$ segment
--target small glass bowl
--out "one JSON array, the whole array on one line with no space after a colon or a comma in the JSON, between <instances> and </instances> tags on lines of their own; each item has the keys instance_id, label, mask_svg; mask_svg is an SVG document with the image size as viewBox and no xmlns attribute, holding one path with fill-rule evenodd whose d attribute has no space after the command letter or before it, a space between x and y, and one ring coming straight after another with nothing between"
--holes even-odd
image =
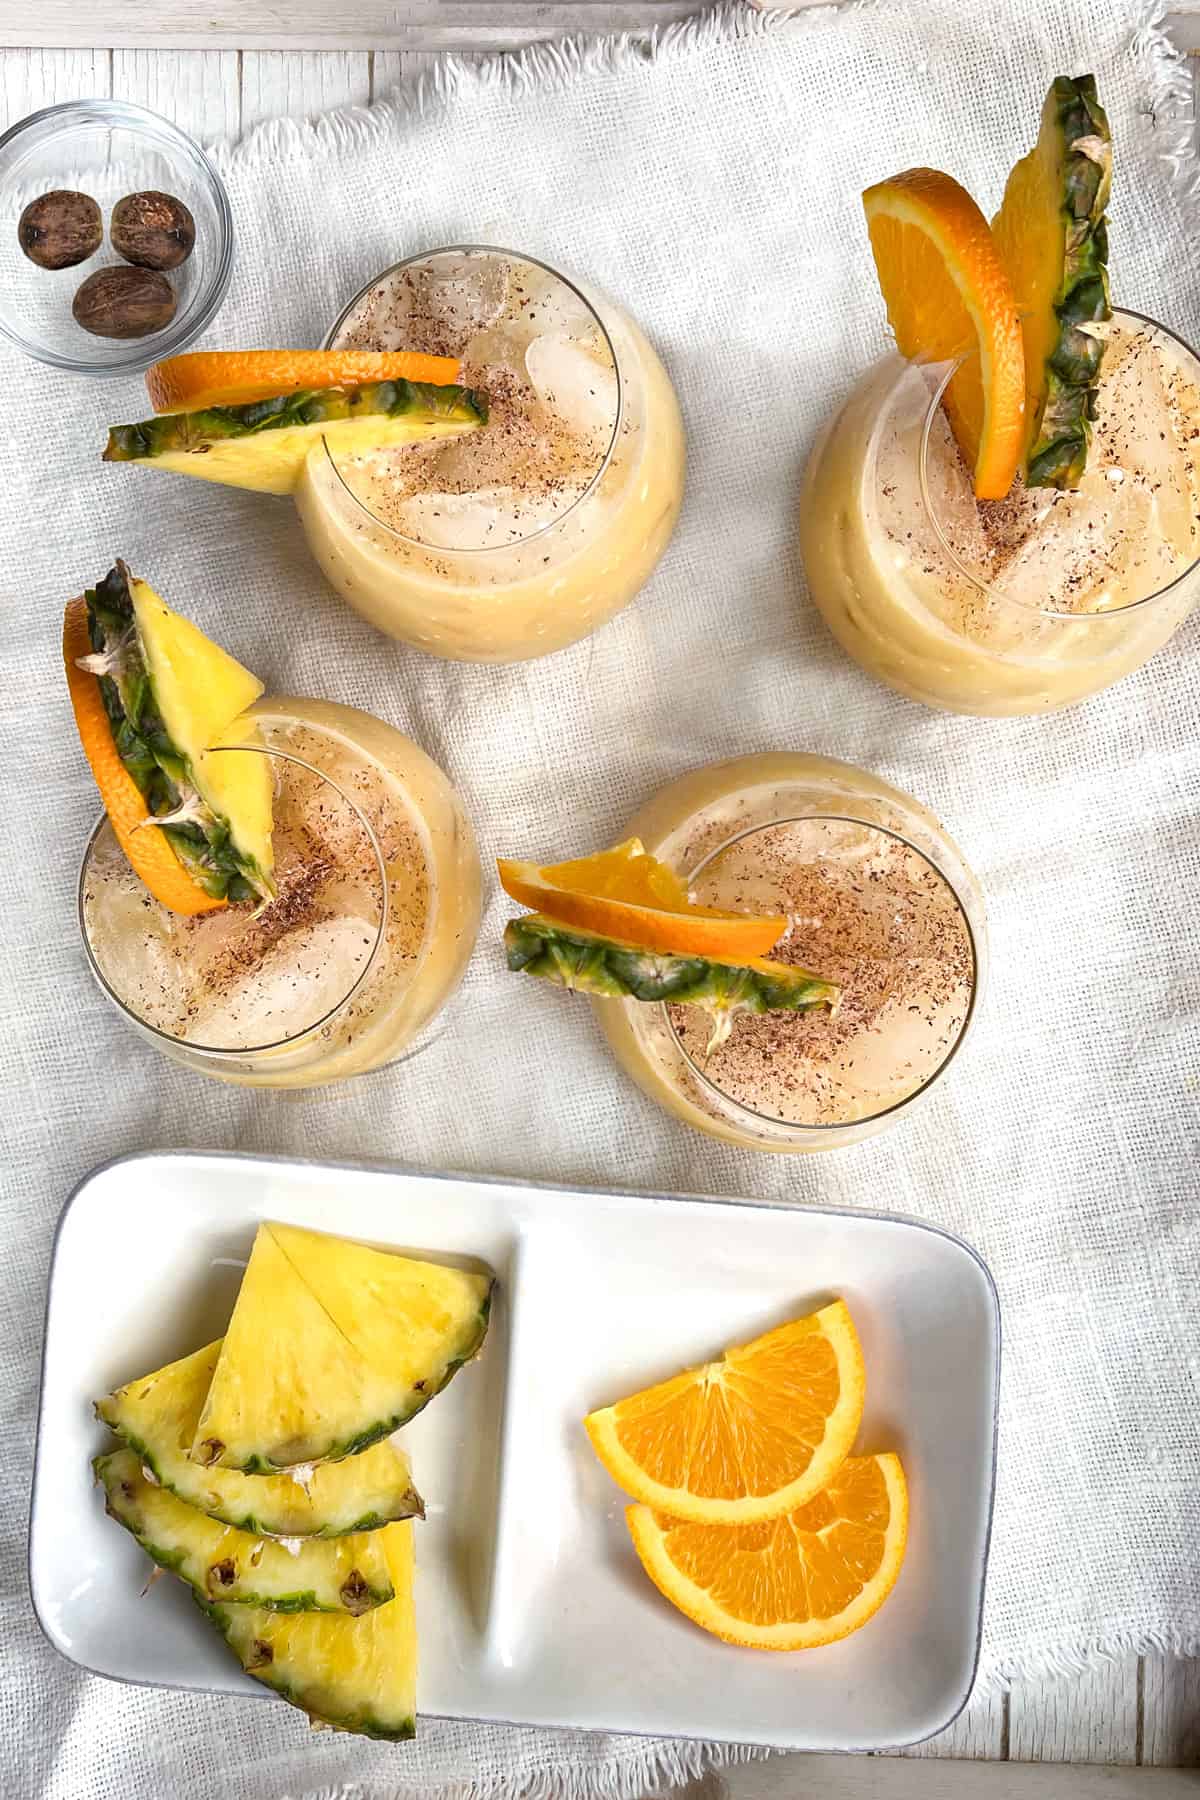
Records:
<instances>
[{"instance_id":1,"label":"small glass bowl","mask_svg":"<svg viewBox=\"0 0 1200 1800\"><path fill-rule=\"evenodd\" d=\"M107 98L68 102L32 114L0 136L0 331L29 356L60 368L98 375L133 374L187 346L211 323L227 291L233 260L233 220L227 194L216 168L200 146L168 120L142 108ZM122 196L148 188L168 192L187 206L195 219L196 241L188 260L166 274L177 295L177 310L168 326L139 338L120 340L91 335L74 320L71 302L84 279L104 266L130 267L113 249L108 235L112 209ZM52 189L74 189L90 195L102 209L105 236L97 253L79 264L55 272L41 268L23 253L16 234L19 217L29 201Z\"/></svg>"}]
</instances>

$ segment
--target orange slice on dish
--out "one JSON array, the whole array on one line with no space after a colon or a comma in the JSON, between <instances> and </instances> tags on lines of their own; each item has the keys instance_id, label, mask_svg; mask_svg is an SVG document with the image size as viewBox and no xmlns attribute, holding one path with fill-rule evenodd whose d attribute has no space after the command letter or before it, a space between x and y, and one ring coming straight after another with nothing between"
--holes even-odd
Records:
<instances>
[{"instance_id":1,"label":"orange slice on dish","mask_svg":"<svg viewBox=\"0 0 1200 1800\"><path fill-rule=\"evenodd\" d=\"M952 177L932 169L912 169L865 190L863 200L878 278L897 345L905 358L936 362L967 358L948 386L943 402L960 448L974 473L977 498L1000 499L1008 493L1024 452L1026 392L1023 339L1012 285L986 218L969 194Z\"/></svg>"},{"instance_id":2,"label":"orange slice on dish","mask_svg":"<svg viewBox=\"0 0 1200 1800\"><path fill-rule=\"evenodd\" d=\"M632 838L613 849L580 859L542 866L527 862L500 860L497 866L502 887L512 898L560 924L574 926L627 945L667 954L694 955L738 964L766 954L788 927L786 917L762 917L691 905L685 884L671 869L646 852L639 838Z\"/></svg>"},{"instance_id":3,"label":"orange slice on dish","mask_svg":"<svg viewBox=\"0 0 1200 1800\"><path fill-rule=\"evenodd\" d=\"M641 1504L627 1509L627 1522L642 1566L664 1596L697 1625L730 1643L767 1650L796 1651L833 1643L864 1626L892 1592L903 1562L907 1539L908 1499L902 1464L894 1454L846 1459L833 1481L804 1505L768 1522L738 1526L705 1525L671 1519Z\"/></svg>"},{"instance_id":4,"label":"orange slice on dish","mask_svg":"<svg viewBox=\"0 0 1200 1800\"><path fill-rule=\"evenodd\" d=\"M614 1480L635 1499L674 1519L727 1527L771 1520L804 1504L832 1480L850 1450L861 1420L865 1389L862 1350L848 1308L840 1301L770 1332L720 1358L589 1415L584 1422L596 1454Z\"/></svg>"},{"instance_id":5,"label":"orange slice on dish","mask_svg":"<svg viewBox=\"0 0 1200 1800\"><path fill-rule=\"evenodd\" d=\"M153 818L138 787L119 757L97 677L78 667L78 660L92 653L86 601L81 597L69 601L64 612L63 651L68 688L80 738L113 831L134 871L154 897L173 912L190 916L225 907L226 901L209 896L193 879L179 860L160 827L145 822Z\"/></svg>"},{"instance_id":6,"label":"orange slice on dish","mask_svg":"<svg viewBox=\"0 0 1200 1800\"><path fill-rule=\"evenodd\" d=\"M193 412L213 407L242 405L302 390L364 385L387 380L402 380L447 385L459 382L460 366L458 359L409 351L373 352L346 350L325 351L282 349L244 351L187 353L152 365L144 378L155 413Z\"/></svg>"}]
</instances>

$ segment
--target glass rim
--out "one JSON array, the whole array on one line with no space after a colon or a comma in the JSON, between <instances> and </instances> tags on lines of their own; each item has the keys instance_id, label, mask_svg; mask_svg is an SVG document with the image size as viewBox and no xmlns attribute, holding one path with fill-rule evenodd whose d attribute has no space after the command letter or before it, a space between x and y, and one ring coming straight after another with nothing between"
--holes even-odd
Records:
<instances>
[{"instance_id":1,"label":"glass rim","mask_svg":"<svg viewBox=\"0 0 1200 1800\"><path fill-rule=\"evenodd\" d=\"M145 1020L116 992L101 968L87 929L84 894L85 883L99 835L112 823L104 811L88 836L77 879L77 917L88 965L99 986L125 1017L141 1030L166 1045L177 1046L196 1055L221 1061L235 1061L299 1046L319 1032L343 1011L375 968L386 937L391 912L386 862L379 839L364 811L339 783L306 759L288 751L265 745L244 744L219 746L211 754L252 753L286 761L318 777L352 810L362 827L373 856L380 881L380 916L371 950L352 984L331 1008L301 1030L265 1043L236 1047L206 1045L170 1032Z\"/></svg>"},{"instance_id":2,"label":"glass rim","mask_svg":"<svg viewBox=\"0 0 1200 1800\"><path fill-rule=\"evenodd\" d=\"M180 353L212 323L226 296L231 279L235 252L235 230L231 203L223 177L205 147L171 119L147 107L110 96L86 96L45 106L14 122L0 134L0 165L9 148L27 135L55 136L70 115L84 125L93 122L143 131L149 138L167 141L191 163L205 183L218 218L219 246L214 266L190 309L144 340L128 340L129 354L94 363L26 337L0 313L0 334L24 354L46 366L107 379L139 373L154 362Z\"/></svg>"},{"instance_id":3,"label":"glass rim","mask_svg":"<svg viewBox=\"0 0 1200 1800\"><path fill-rule=\"evenodd\" d=\"M1008 592L970 567L949 542L932 501L928 479L928 457L930 441L944 393L956 373L977 352L968 352L951 362L928 403L923 420L918 457L918 476L921 499L942 551L954 569L982 594L1040 617L1085 624L1109 618L1120 618L1166 597L1200 566L1200 554L1163 586L1135 600L1100 610L1076 611L1034 604ZM1129 319L1171 340L1200 368L1200 355L1177 333L1150 316L1127 308L1113 307L1112 319ZM906 362L905 367L939 368L944 365Z\"/></svg>"},{"instance_id":4,"label":"glass rim","mask_svg":"<svg viewBox=\"0 0 1200 1800\"><path fill-rule=\"evenodd\" d=\"M718 844L683 878L688 887L715 859L744 840L766 830L818 821L848 824L873 830L914 852L938 878L951 895L966 930L971 959L970 990L966 1012L950 1047L931 1075L909 1093L874 1112L852 1120L831 1122L789 1121L757 1109L731 1096L701 1068L684 1044L670 1017L670 1002L659 1002L665 1026L693 1076L720 1101L745 1118L794 1135L843 1133L878 1124L905 1109L924 1096L955 1060L974 1020L980 992L981 962L979 944L968 910L956 884L938 861L905 833L849 812L811 812L797 814L746 827Z\"/></svg>"},{"instance_id":5,"label":"glass rim","mask_svg":"<svg viewBox=\"0 0 1200 1800\"><path fill-rule=\"evenodd\" d=\"M617 390L617 401L610 438L601 459L586 485L566 509L535 530L502 545L436 546L403 532L383 520L347 483L323 433L320 440L323 454L343 493L375 526L396 541L426 552L447 557L474 556L521 548L558 528L590 499L610 467L623 423L625 404L625 383L613 338L593 304L574 281L552 265L527 253L487 243L450 243L423 250L388 266L363 285L345 306L323 341L322 349L330 350L341 327L360 302L385 280L414 266L444 255L486 255L502 257L543 270L567 287L582 302L599 330L611 355Z\"/></svg>"}]
</instances>

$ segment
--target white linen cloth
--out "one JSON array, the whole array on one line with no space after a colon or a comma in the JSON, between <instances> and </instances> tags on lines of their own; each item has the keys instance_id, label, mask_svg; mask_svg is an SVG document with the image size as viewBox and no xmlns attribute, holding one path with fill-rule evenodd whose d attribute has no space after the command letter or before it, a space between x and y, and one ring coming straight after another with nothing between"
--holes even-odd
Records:
<instances>
[{"instance_id":1,"label":"white linen cloth","mask_svg":"<svg viewBox=\"0 0 1200 1800\"><path fill-rule=\"evenodd\" d=\"M1005 1320L1000 1479L982 1677L1075 1669L1096 1655L1145 1648L1200 1651L1197 1121L1200 762L1195 622L1142 673L1064 716L993 723L932 714L879 688L837 650L805 595L796 542L796 481L818 425L885 340L858 194L869 181L918 162L953 170L991 212L1054 73L1095 70L1117 140L1111 264L1116 297L1200 339L1194 216L1168 166L1185 78L1139 5L1111 0L899 1L784 20L716 14L644 48L574 45L472 67L445 62L417 96L309 126L276 122L220 156L237 216L239 263L211 345L316 344L349 293L397 256L443 241L498 240L586 273L632 307L676 379L691 441L690 485L677 537L645 594L599 636L547 661L502 670L444 664L385 641L324 589L288 503L98 463L106 423L145 413L141 382L90 383L4 356L2 560L7 571L0 748L8 877L1 953L6 1326L0 1351L4 1429L0 1769L4 1793L53 1800L274 1800L278 1796L634 1796L655 1776L699 1768L697 1747L429 1722L413 1747L313 1734L284 1706L120 1688L59 1662L34 1624L22 1570L43 1300L55 1215L78 1177L101 1159L147 1147L207 1147L395 1160L586 1182L883 1207L924 1216L971 1238L996 1272ZM893 1132L854 1149L794 1160L741 1153L686 1130L638 1094L610 1062L585 1004L504 973L498 939L508 907L494 889L468 982L437 1042L408 1067L308 1096L247 1092L174 1068L128 1030L88 978L76 932L74 879L97 801L72 726L59 660L60 607L121 555L270 684L358 704L412 733L463 791L486 854L578 854L613 840L639 799L687 767L741 752L784 745L860 761L923 798L961 842L988 892L994 972L972 1046L935 1097Z\"/></svg>"}]
</instances>

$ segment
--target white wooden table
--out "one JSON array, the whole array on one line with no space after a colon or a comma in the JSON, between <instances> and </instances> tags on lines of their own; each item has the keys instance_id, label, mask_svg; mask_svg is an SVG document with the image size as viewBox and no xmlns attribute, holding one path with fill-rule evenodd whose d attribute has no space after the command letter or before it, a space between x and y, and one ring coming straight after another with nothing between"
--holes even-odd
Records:
<instances>
[{"instance_id":1,"label":"white wooden table","mask_svg":"<svg viewBox=\"0 0 1200 1800\"><path fill-rule=\"evenodd\" d=\"M438 52L482 53L575 31L640 29L694 12L696 0L559 0L343 0L117 0L0 0L0 129L39 107L81 96L117 96L161 111L204 140L237 135L266 119L367 103L417 72ZM902 1758L782 1757L692 1785L687 1800L774 1800L811 1795L827 1800L1061 1800L1200 1800L1200 1715L1200 1663L1151 1656L1126 1658L1074 1680L1028 1683L972 1704L949 1732ZM1182 48L1200 52L1200 0L1175 0L1171 27Z\"/></svg>"}]
</instances>

